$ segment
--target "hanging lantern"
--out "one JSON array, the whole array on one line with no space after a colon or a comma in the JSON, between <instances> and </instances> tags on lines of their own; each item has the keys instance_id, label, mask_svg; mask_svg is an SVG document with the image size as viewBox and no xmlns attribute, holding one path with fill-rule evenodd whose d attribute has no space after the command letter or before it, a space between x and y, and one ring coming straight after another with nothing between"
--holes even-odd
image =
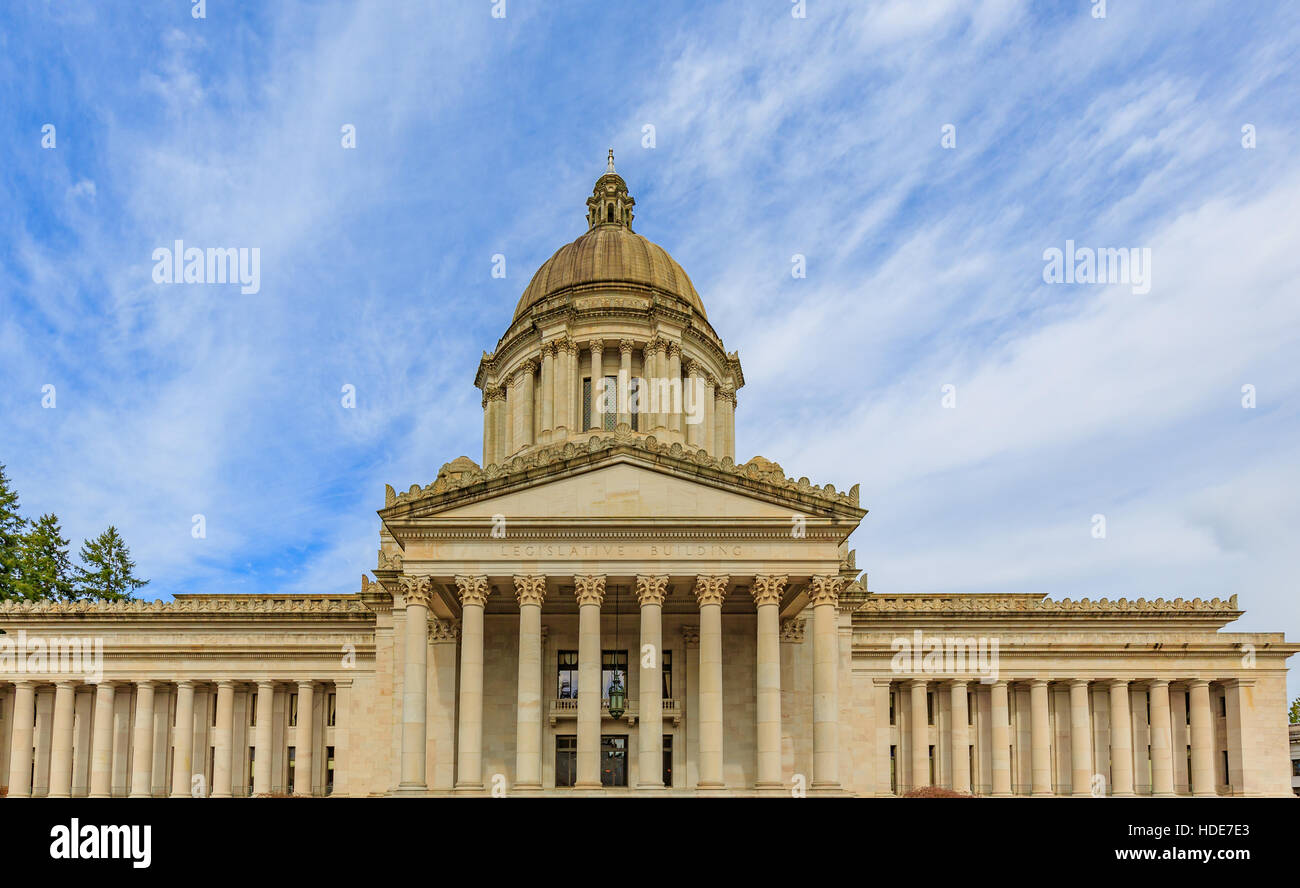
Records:
<instances>
[{"instance_id":1,"label":"hanging lantern","mask_svg":"<svg viewBox=\"0 0 1300 888\"><path fill-rule=\"evenodd\" d=\"M608 709L610 717L614 719L620 719L625 711L626 693L621 678L621 672L615 671L609 690L609 702Z\"/></svg>"}]
</instances>

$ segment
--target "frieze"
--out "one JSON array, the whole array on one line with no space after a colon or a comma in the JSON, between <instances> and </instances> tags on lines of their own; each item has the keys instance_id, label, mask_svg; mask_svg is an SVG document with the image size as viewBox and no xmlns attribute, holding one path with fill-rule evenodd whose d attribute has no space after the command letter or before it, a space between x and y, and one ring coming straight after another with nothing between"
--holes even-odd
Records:
<instances>
[{"instance_id":1,"label":"frieze","mask_svg":"<svg viewBox=\"0 0 1300 888\"><path fill-rule=\"evenodd\" d=\"M956 613L979 612L1001 613L1012 612L1050 612L1059 613L1078 612L1101 613L1192 613L1239 614L1237 594L1226 600L1216 597L1212 599L1130 599L1070 600L1030 599L1018 597L949 596L887 597L869 596L857 607L857 612L952 612Z\"/></svg>"}]
</instances>

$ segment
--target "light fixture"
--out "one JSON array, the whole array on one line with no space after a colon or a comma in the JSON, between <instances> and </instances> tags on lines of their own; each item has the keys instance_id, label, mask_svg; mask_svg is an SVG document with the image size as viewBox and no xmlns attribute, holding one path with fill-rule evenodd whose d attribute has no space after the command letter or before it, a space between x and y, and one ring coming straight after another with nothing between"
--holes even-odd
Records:
<instances>
[{"instance_id":1,"label":"light fixture","mask_svg":"<svg viewBox=\"0 0 1300 888\"><path fill-rule=\"evenodd\" d=\"M608 710L610 717L616 720L622 717L625 711L626 693L618 663L619 623L618 596L615 590L615 648L613 656L614 675L609 690Z\"/></svg>"}]
</instances>

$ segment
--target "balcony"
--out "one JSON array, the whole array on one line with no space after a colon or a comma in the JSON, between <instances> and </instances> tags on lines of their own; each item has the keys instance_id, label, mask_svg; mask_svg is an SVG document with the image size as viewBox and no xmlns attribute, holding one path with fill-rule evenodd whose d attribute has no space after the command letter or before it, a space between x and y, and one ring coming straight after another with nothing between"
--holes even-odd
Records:
<instances>
[{"instance_id":1,"label":"balcony","mask_svg":"<svg viewBox=\"0 0 1300 888\"><path fill-rule=\"evenodd\" d=\"M553 727L561 720L576 720L578 703L577 699L571 698L551 699L549 710L549 723ZM677 726L681 723L681 708L677 700L669 697L662 700L664 719ZM638 702L629 698L620 720L625 721L630 725L636 725L638 717ZM602 700L601 715L602 720L611 718L607 700Z\"/></svg>"}]
</instances>

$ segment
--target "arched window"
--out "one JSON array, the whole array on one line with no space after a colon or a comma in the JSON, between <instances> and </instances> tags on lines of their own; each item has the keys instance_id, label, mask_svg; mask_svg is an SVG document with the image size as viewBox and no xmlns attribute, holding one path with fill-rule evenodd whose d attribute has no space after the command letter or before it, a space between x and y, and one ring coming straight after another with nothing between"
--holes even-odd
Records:
<instances>
[{"instance_id":1,"label":"arched window","mask_svg":"<svg viewBox=\"0 0 1300 888\"><path fill-rule=\"evenodd\" d=\"M613 205L609 205L607 209L607 222L614 222L614 209Z\"/></svg>"}]
</instances>

